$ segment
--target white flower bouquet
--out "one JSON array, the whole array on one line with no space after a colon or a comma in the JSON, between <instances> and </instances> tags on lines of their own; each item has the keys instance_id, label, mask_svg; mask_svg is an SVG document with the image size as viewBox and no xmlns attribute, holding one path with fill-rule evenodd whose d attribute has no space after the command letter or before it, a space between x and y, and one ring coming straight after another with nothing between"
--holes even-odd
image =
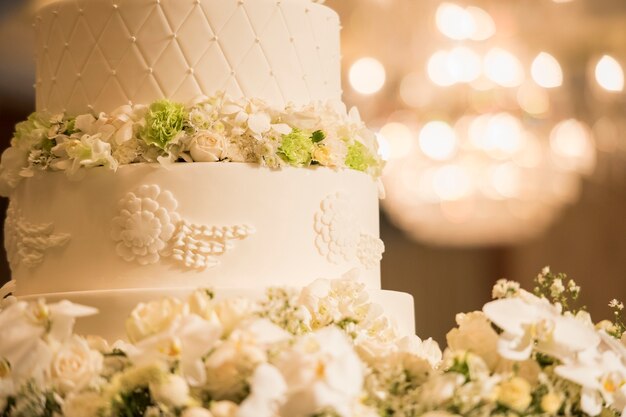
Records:
<instances>
[{"instance_id":1,"label":"white flower bouquet","mask_svg":"<svg viewBox=\"0 0 626 417\"><path fill-rule=\"evenodd\" d=\"M377 305L371 303L363 285L349 275L337 280L319 280L298 292L280 288L269 289L262 300L216 299L210 290L195 290L187 300L168 298L138 305L126 322L129 342L106 343L103 339L74 335L72 328L75 319L96 313L93 309L65 301L55 304L29 303L5 297L0 314L0 415L4 417L136 417L423 416L618 416L626 406L626 348L622 339L625 328L621 315L622 303L611 301L616 318L594 325L587 313L572 306L580 291L574 282L545 269L538 277L534 295L521 289L517 283L501 280L493 287L495 300L485 305L483 311L457 315L458 327L448 333L448 347L443 354L435 342L414 336L402 337Z\"/></svg>"}]
</instances>

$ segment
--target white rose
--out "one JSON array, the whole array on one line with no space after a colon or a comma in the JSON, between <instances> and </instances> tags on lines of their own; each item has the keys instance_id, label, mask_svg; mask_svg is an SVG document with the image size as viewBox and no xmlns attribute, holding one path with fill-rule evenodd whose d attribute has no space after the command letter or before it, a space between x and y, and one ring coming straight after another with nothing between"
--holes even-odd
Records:
<instances>
[{"instance_id":1,"label":"white rose","mask_svg":"<svg viewBox=\"0 0 626 417\"><path fill-rule=\"evenodd\" d=\"M433 368L437 367L440 363L442 359L442 352L437 342L430 338L423 341L417 336L411 335L401 339L398 343L398 347L401 351L409 353L427 361Z\"/></svg>"},{"instance_id":2,"label":"white rose","mask_svg":"<svg viewBox=\"0 0 626 417\"><path fill-rule=\"evenodd\" d=\"M237 404L230 401L216 401L211 403L211 412L214 417L236 417L238 412L238 408L239 408Z\"/></svg>"},{"instance_id":3,"label":"white rose","mask_svg":"<svg viewBox=\"0 0 626 417\"><path fill-rule=\"evenodd\" d=\"M492 371L496 368L501 359L497 351L498 345L498 336L486 316L481 312L474 312L465 314L457 314L456 321L459 327L451 330L446 337L450 349L457 351L469 351L481 357L487 364Z\"/></svg>"},{"instance_id":4,"label":"white rose","mask_svg":"<svg viewBox=\"0 0 626 417\"><path fill-rule=\"evenodd\" d=\"M149 388L153 398L156 402L161 403L167 406L176 407L181 407L185 405L189 402L189 388L184 378L177 375L170 375L162 381L155 383L150 383Z\"/></svg>"},{"instance_id":5,"label":"white rose","mask_svg":"<svg viewBox=\"0 0 626 417\"><path fill-rule=\"evenodd\" d=\"M213 417L213 415L209 410L199 407L190 407L192 408L187 408L181 415L181 417Z\"/></svg>"},{"instance_id":6,"label":"white rose","mask_svg":"<svg viewBox=\"0 0 626 417\"><path fill-rule=\"evenodd\" d=\"M248 317L253 313L254 307L253 303L249 299L241 297L236 297L219 301L215 306L215 311L222 325L225 334L230 334L241 321Z\"/></svg>"},{"instance_id":7,"label":"white rose","mask_svg":"<svg viewBox=\"0 0 626 417\"><path fill-rule=\"evenodd\" d=\"M191 293L187 302L190 312L199 316L206 320L211 321L218 319L214 309L213 293L206 289L198 289Z\"/></svg>"},{"instance_id":8,"label":"white rose","mask_svg":"<svg viewBox=\"0 0 626 417\"><path fill-rule=\"evenodd\" d=\"M74 336L57 351L53 359L51 366L51 375L54 383L61 393L65 393L71 391L77 391L89 385L101 372L103 363L103 357L101 353L94 350L91 350L86 340L78 336Z\"/></svg>"},{"instance_id":9,"label":"white rose","mask_svg":"<svg viewBox=\"0 0 626 417\"><path fill-rule=\"evenodd\" d=\"M102 399L102 395L96 392L85 392L78 395L69 397L64 400L62 407L63 416L68 417L96 417L100 415L99 410L105 405Z\"/></svg>"},{"instance_id":10,"label":"white rose","mask_svg":"<svg viewBox=\"0 0 626 417\"><path fill-rule=\"evenodd\" d=\"M184 309L184 305L180 300L172 298L162 298L164 299L152 301L148 303L140 303L132 312L126 323L126 330L128 337L131 342L138 342L150 336L161 332L167 329L177 317L183 313Z\"/></svg>"},{"instance_id":11,"label":"white rose","mask_svg":"<svg viewBox=\"0 0 626 417\"><path fill-rule=\"evenodd\" d=\"M225 158L225 152L227 144L226 138L222 135L217 133L207 131L203 131L196 134L192 139L190 145L190 154L194 161L199 162L215 162Z\"/></svg>"}]
</instances>

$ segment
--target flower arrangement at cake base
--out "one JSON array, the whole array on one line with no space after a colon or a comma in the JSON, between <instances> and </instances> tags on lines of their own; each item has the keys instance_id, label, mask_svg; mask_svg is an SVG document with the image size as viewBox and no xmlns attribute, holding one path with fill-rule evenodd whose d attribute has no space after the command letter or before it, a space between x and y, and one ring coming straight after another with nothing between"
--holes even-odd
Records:
<instances>
[{"instance_id":1,"label":"flower arrangement at cake base","mask_svg":"<svg viewBox=\"0 0 626 417\"><path fill-rule=\"evenodd\" d=\"M538 277L534 295L513 282L500 279L493 290L495 300L486 304L481 311L457 315L458 326L447 334L448 347L442 352L436 342L412 336L401 337L377 305L370 302L363 285L354 279L319 280L300 291L271 288L263 299L255 301L242 298L216 300L210 290L198 289L186 300L168 298L138 305L126 323L129 342L117 342L110 346L103 339L72 334L74 319L96 313L94 309L65 301L54 304L29 303L6 297L0 313L0 416L5 417L109 417L168 417L429 416L618 416L626 406L626 351L621 303L614 301L615 319L594 325L588 313L572 307L581 289L572 281L545 268Z\"/></svg>"}]
</instances>

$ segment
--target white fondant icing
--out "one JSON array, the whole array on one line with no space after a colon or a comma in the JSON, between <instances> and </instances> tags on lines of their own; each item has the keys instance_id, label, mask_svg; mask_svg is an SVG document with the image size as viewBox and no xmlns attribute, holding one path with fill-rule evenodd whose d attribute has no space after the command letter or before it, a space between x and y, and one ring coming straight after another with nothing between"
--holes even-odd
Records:
<instances>
[{"instance_id":1,"label":"white fondant icing","mask_svg":"<svg viewBox=\"0 0 626 417\"><path fill-rule=\"evenodd\" d=\"M359 223L354 221L355 207L354 202L342 193L336 193L326 197L320 205L320 209L315 214L314 228L316 233L315 243L319 253L332 263L340 264L357 260L367 269L375 268L380 262L384 248L383 242L377 237L359 230Z\"/></svg>"},{"instance_id":2,"label":"white fondant icing","mask_svg":"<svg viewBox=\"0 0 626 417\"><path fill-rule=\"evenodd\" d=\"M64 233L54 233L55 228L53 223L32 223L28 221L23 217L15 199L11 199L6 215L4 234L5 238L5 247L11 268L15 270L21 266L28 268L32 268L36 267L42 263L46 252L50 249L62 247L67 244L70 239L70 234Z\"/></svg>"},{"instance_id":3,"label":"white fondant icing","mask_svg":"<svg viewBox=\"0 0 626 417\"><path fill-rule=\"evenodd\" d=\"M227 163L198 163L190 164L135 164L120 166L115 173L101 167L88 170L80 181L71 181L61 172L39 172L21 183L14 191L14 197L25 203L21 208L24 216L34 223L53 223L57 229L72 235L61 256L48 256L37 269L31 270L18 266L12 269L18 284L18 295L104 289L195 287L199 286L255 288L280 285L297 287L307 285L315 279L339 276L349 269L362 267L354 247L351 259L340 264L325 262L315 245L316 233L311 224L320 203L328 194L328 190L338 187L357 210L350 214L357 227L357 241L361 233L377 237L379 232L377 186L374 180L366 174L350 170L334 170L327 168L286 168L274 170L251 164ZM380 270L377 262L373 268L363 271L362 278L368 288L380 289ZM248 235L252 231L242 225L254 225L254 238L236 241L236 248L224 256L217 255L235 241ZM139 260L152 261L158 255L160 262L139 265ZM217 256L221 264L211 268ZM131 261L126 261L117 252L121 251ZM170 243L165 249L161 242ZM147 184L152 185L140 191Z\"/></svg>"},{"instance_id":4,"label":"white fondant icing","mask_svg":"<svg viewBox=\"0 0 626 417\"><path fill-rule=\"evenodd\" d=\"M37 59L37 78L42 80L37 90L37 109L55 113L65 109L71 114L80 114L92 108L95 112L110 111L129 102L146 104L162 98L185 102L223 90L234 97L258 97L276 105L307 104L315 100L340 99L339 20L335 12L322 5L300 0L257 0L240 3L236 0L171 0L160 2L152 0L123 1L114 9L112 0L60 0L43 7L39 12L41 19L36 29Z\"/></svg>"}]
</instances>

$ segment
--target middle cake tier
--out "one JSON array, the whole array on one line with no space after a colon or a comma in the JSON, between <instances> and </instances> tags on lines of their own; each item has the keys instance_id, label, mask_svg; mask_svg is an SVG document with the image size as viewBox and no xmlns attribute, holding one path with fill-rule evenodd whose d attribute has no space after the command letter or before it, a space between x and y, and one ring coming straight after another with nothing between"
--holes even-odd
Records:
<instances>
[{"instance_id":1,"label":"middle cake tier","mask_svg":"<svg viewBox=\"0 0 626 417\"><path fill-rule=\"evenodd\" d=\"M156 164L140 164L121 166L115 174L104 168L85 170L83 178L70 180L62 172L41 172L22 182L15 191L7 214L5 243L19 295L110 289L171 288L206 286L217 288L255 288L278 285L303 286L318 278L335 278L357 267L367 288L380 289L380 261L384 246L379 237L378 190L376 182L368 175L350 170L333 170L325 168L271 170L257 165L238 163L194 163L163 166Z\"/></svg>"}]
</instances>

